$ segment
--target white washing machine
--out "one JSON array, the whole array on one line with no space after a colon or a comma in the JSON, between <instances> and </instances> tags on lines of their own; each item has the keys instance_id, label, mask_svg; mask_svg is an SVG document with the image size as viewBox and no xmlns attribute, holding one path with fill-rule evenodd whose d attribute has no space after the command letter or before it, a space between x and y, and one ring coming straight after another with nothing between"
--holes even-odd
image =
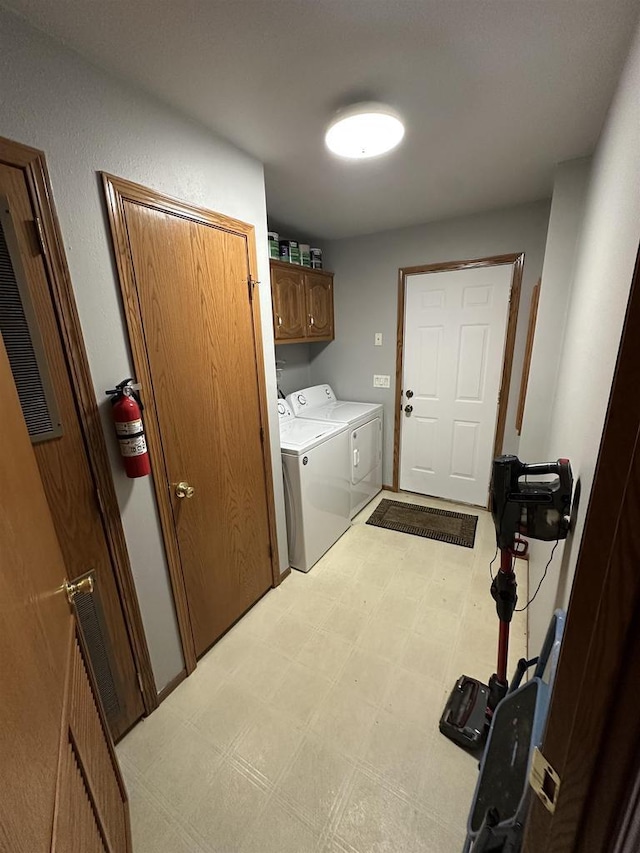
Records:
<instances>
[{"instance_id":1,"label":"white washing machine","mask_svg":"<svg viewBox=\"0 0 640 853\"><path fill-rule=\"evenodd\" d=\"M350 526L350 485L348 459L348 428L345 423L322 420L297 419L286 401L278 399L278 406L288 537L289 561L291 566L306 573Z\"/></svg>"},{"instance_id":2,"label":"white washing machine","mask_svg":"<svg viewBox=\"0 0 640 853\"><path fill-rule=\"evenodd\" d=\"M338 421L347 424L349 429L349 447L351 494L351 506L350 515L352 519L382 488L382 446L383 406L380 404L338 401L330 385L324 384L306 388L289 395L287 399L296 417L306 419Z\"/></svg>"}]
</instances>

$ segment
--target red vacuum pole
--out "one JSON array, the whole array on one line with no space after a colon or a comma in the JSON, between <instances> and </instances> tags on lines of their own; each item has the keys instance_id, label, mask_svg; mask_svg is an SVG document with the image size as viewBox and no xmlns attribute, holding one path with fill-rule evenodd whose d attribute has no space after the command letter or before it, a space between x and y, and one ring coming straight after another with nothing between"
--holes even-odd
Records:
<instances>
[{"instance_id":1,"label":"red vacuum pole","mask_svg":"<svg viewBox=\"0 0 640 853\"><path fill-rule=\"evenodd\" d=\"M497 662L497 667L489 682L489 693L488 708L491 713L508 690L507 670L510 626L511 619L517 602L517 584L513 567L516 556L523 556L527 553L528 542L516 535L514 548L500 548L500 568L491 585L491 594L495 601L499 620L499 632Z\"/></svg>"}]
</instances>

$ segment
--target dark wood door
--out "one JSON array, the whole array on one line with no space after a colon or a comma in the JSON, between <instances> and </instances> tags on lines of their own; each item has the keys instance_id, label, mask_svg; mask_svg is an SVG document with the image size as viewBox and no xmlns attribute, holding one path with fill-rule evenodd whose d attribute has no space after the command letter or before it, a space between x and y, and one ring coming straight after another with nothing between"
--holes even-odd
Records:
<instances>
[{"instance_id":1,"label":"dark wood door","mask_svg":"<svg viewBox=\"0 0 640 853\"><path fill-rule=\"evenodd\" d=\"M272 584L270 534L258 373L249 268L247 235L179 216L163 208L153 208L125 199L122 203L158 423L196 653L201 656Z\"/></svg>"},{"instance_id":2,"label":"dark wood door","mask_svg":"<svg viewBox=\"0 0 640 853\"><path fill-rule=\"evenodd\" d=\"M306 303L304 279L301 271L273 265L271 269L272 293L274 321L274 336L277 341L290 340L304 338L306 334Z\"/></svg>"},{"instance_id":3,"label":"dark wood door","mask_svg":"<svg viewBox=\"0 0 640 853\"><path fill-rule=\"evenodd\" d=\"M0 681L3 697L0 705L0 850L12 853L124 853L131 850L127 798L104 715L101 710L83 646L64 587L67 573L4 347L0 341L0 394L3 402L0 432L3 447L12 451L0 453L0 487L3 498L0 516Z\"/></svg>"},{"instance_id":4,"label":"dark wood door","mask_svg":"<svg viewBox=\"0 0 640 853\"><path fill-rule=\"evenodd\" d=\"M638 627L640 622L640 540L637 533L640 514L640 399L637 392L640 381L640 252L639 248L599 452L575 571L561 653L541 751L561 778L555 811L551 814L536 796L532 799L523 846L524 853L566 853L611 853L639 849L625 846L625 807L629 807L640 754L640 716L638 712L638 686L640 682L640 648ZM568 538L567 546L576 547Z\"/></svg>"},{"instance_id":5,"label":"dark wood door","mask_svg":"<svg viewBox=\"0 0 640 853\"><path fill-rule=\"evenodd\" d=\"M0 195L6 199L8 210L4 223L11 227L15 250L12 257L6 254L4 262L16 267L14 272L23 277L33 310L33 316L43 347L43 354L61 421L61 435L34 443L34 452L70 579L92 571L97 582L95 600L87 602L94 616L98 611L101 617L92 619L92 636L100 631L100 642L89 646L95 669L106 677L100 680L112 734L116 740L144 714L144 708L132 651L123 613L113 565L100 514L96 489L87 457L73 389L52 301L49 282L38 240L27 182L22 169L0 163Z\"/></svg>"},{"instance_id":6,"label":"dark wood door","mask_svg":"<svg viewBox=\"0 0 640 853\"><path fill-rule=\"evenodd\" d=\"M307 337L329 340L334 338L333 287L333 281L331 276L319 273L305 273L306 302L307 310Z\"/></svg>"}]
</instances>

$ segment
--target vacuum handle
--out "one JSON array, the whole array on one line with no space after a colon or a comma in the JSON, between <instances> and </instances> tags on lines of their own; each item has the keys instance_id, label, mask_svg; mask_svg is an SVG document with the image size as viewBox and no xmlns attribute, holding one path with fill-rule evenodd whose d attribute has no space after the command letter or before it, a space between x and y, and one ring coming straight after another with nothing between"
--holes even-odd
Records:
<instances>
[{"instance_id":1,"label":"vacuum handle","mask_svg":"<svg viewBox=\"0 0 640 853\"><path fill-rule=\"evenodd\" d=\"M556 462L540 463L522 463L518 474L518 478L527 475L538 475L555 474L559 479L560 491L570 496L572 491L573 481L571 468L569 460L565 458L560 458Z\"/></svg>"},{"instance_id":2,"label":"vacuum handle","mask_svg":"<svg viewBox=\"0 0 640 853\"><path fill-rule=\"evenodd\" d=\"M561 467L560 462L550 462L546 463L522 463L519 476L531 475L530 476L551 474L560 475Z\"/></svg>"}]
</instances>

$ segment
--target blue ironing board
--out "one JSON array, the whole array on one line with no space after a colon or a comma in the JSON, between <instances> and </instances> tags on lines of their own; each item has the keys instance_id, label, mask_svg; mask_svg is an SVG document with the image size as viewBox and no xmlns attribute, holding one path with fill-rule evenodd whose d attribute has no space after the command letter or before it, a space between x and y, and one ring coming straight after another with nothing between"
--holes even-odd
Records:
<instances>
[{"instance_id":1,"label":"blue ironing board","mask_svg":"<svg viewBox=\"0 0 640 853\"><path fill-rule=\"evenodd\" d=\"M517 853L521 847L522 837L531 791L528 782L534 748L541 743L560 650L565 620L565 611L557 610L553 616L539 657L530 663L536 667L532 678L520 687L522 678L527 668L526 663L519 667L507 694L497 707L493 717L467 822L467 836L462 853Z\"/></svg>"}]
</instances>

